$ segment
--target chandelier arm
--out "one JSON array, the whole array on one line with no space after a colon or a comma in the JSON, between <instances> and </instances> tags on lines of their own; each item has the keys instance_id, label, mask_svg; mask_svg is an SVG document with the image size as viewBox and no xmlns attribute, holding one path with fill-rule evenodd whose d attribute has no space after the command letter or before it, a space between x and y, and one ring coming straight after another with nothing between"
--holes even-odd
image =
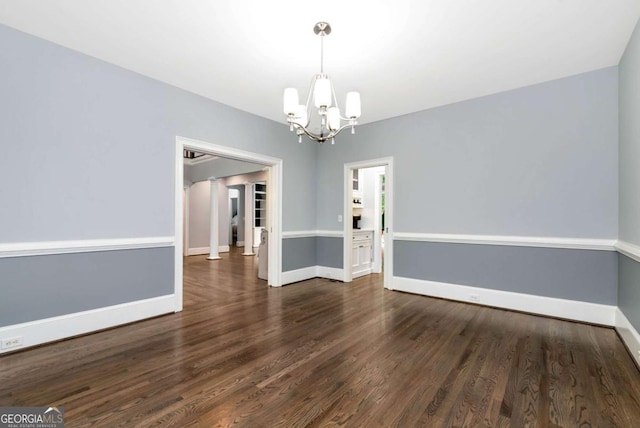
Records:
<instances>
[{"instance_id":1,"label":"chandelier arm","mask_svg":"<svg viewBox=\"0 0 640 428\"><path fill-rule=\"evenodd\" d=\"M315 87L315 82L317 79L318 75L314 75L311 80L310 87L309 92L308 90L308 95L306 103L307 117L307 123L310 123L311 117L311 110L310 108L312 95Z\"/></svg>"},{"instance_id":2,"label":"chandelier arm","mask_svg":"<svg viewBox=\"0 0 640 428\"><path fill-rule=\"evenodd\" d=\"M318 142L323 143L326 141L335 137L343 130L354 125L355 124L348 123L342 126L337 130L328 132L330 133L326 136L316 134L310 131L306 128L294 121L292 121L293 124L311 139Z\"/></svg>"},{"instance_id":3,"label":"chandelier arm","mask_svg":"<svg viewBox=\"0 0 640 428\"><path fill-rule=\"evenodd\" d=\"M341 131L353 125L349 123L347 123L339 128L335 131L331 131L330 137L327 138L333 138L338 135Z\"/></svg>"},{"instance_id":4,"label":"chandelier arm","mask_svg":"<svg viewBox=\"0 0 640 428\"><path fill-rule=\"evenodd\" d=\"M292 123L296 128L296 129L300 130L311 139L318 142L322 143L336 135L333 131L330 131L328 135L326 136L325 136L321 134L316 134L310 131L305 127L298 123L292 120L290 123Z\"/></svg>"}]
</instances>

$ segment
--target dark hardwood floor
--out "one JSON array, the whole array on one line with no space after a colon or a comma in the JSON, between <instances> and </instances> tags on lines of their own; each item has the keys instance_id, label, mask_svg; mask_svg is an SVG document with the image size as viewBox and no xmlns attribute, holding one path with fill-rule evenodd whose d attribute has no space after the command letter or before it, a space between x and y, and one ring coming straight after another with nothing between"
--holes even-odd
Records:
<instances>
[{"instance_id":1,"label":"dark hardwood floor","mask_svg":"<svg viewBox=\"0 0 640 428\"><path fill-rule=\"evenodd\" d=\"M185 311L0 357L0 406L64 406L67 426L167 426L190 427L239 426L255 427L324 426L386 427L493 426L554 426L631 427L640 425L640 374L614 331L610 329L383 290L380 275L371 275L347 284L319 279L272 289L256 278L256 261L237 252L222 254L223 261L207 261L204 256L189 257L185 263Z\"/></svg>"}]
</instances>

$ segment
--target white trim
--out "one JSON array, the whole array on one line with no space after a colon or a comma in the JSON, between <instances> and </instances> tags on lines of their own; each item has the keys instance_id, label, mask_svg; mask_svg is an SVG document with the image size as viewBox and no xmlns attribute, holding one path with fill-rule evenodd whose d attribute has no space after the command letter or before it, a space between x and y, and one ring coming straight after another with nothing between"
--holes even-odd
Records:
<instances>
[{"instance_id":1,"label":"white trim","mask_svg":"<svg viewBox=\"0 0 640 428\"><path fill-rule=\"evenodd\" d=\"M340 268L336 268L321 266L316 266L317 270L317 277L329 279L341 281L344 276L344 270Z\"/></svg>"},{"instance_id":2,"label":"white trim","mask_svg":"<svg viewBox=\"0 0 640 428\"><path fill-rule=\"evenodd\" d=\"M618 252L625 255L625 256L629 257L638 262L640 262L640 247L636 245L623 241L617 241L615 247Z\"/></svg>"},{"instance_id":3,"label":"white trim","mask_svg":"<svg viewBox=\"0 0 640 428\"><path fill-rule=\"evenodd\" d=\"M415 233L406 232L397 232L393 235L395 240L452 243L477 244L490 245L517 246L555 248L615 251L616 247L616 240L600 239L567 238L551 237L519 236L464 235L452 234Z\"/></svg>"},{"instance_id":4,"label":"white trim","mask_svg":"<svg viewBox=\"0 0 640 428\"><path fill-rule=\"evenodd\" d=\"M287 231L282 233L282 235L283 239L296 238L310 237L314 237L317 235L317 231L313 230L309 230L307 231Z\"/></svg>"},{"instance_id":5,"label":"white trim","mask_svg":"<svg viewBox=\"0 0 640 428\"><path fill-rule=\"evenodd\" d=\"M282 284L284 285L302 281L317 277L317 266L311 266L309 267L288 271L282 273Z\"/></svg>"},{"instance_id":6,"label":"white trim","mask_svg":"<svg viewBox=\"0 0 640 428\"><path fill-rule=\"evenodd\" d=\"M341 238L344 237L344 232L342 231L321 230L320 230L316 230L316 236L321 237L337 237Z\"/></svg>"},{"instance_id":7,"label":"white trim","mask_svg":"<svg viewBox=\"0 0 640 428\"><path fill-rule=\"evenodd\" d=\"M108 239L82 240L54 241L13 243L0 244L0 258L44 255L78 253L151 248L169 247L175 245L175 238L172 236L164 236L162 237L134 238Z\"/></svg>"},{"instance_id":8,"label":"white trim","mask_svg":"<svg viewBox=\"0 0 640 428\"><path fill-rule=\"evenodd\" d=\"M222 246L218 246L218 252L229 252L230 250L230 246L228 245L224 245Z\"/></svg>"},{"instance_id":9,"label":"white trim","mask_svg":"<svg viewBox=\"0 0 640 428\"><path fill-rule=\"evenodd\" d=\"M209 254L210 250L209 246L205 247L199 247L189 248L186 255L189 256L193 256L200 255Z\"/></svg>"},{"instance_id":10,"label":"white trim","mask_svg":"<svg viewBox=\"0 0 640 428\"><path fill-rule=\"evenodd\" d=\"M13 325L0 328L0 338L23 337L23 346L1 350L0 353L11 351L92 332L165 314L174 312L174 295L167 295L158 297L120 304L97 309L80 312Z\"/></svg>"},{"instance_id":11,"label":"white trim","mask_svg":"<svg viewBox=\"0 0 640 428\"><path fill-rule=\"evenodd\" d=\"M283 285L294 283L318 277L323 278L337 280L341 281L343 277L343 269L320 266L312 266L304 268L291 271L283 272L282 277Z\"/></svg>"},{"instance_id":12,"label":"white trim","mask_svg":"<svg viewBox=\"0 0 640 428\"><path fill-rule=\"evenodd\" d=\"M188 255L189 244L190 216L189 206L190 202L190 189L191 185L187 186L185 181L183 188L183 194L184 198L183 203L184 208L183 209L184 220L183 225L183 240L182 244L183 252ZM176 244L181 244L177 242Z\"/></svg>"},{"instance_id":13,"label":"white trim","mask_svg":"<svg viewBox=\"0 0 640 428\"><path fill-rule=\"evenodd\" d=\"M640 335L626 317L620 308L616 308L616 320L615 327L619 335L626 346L635 362L640 365Z\"/></svg>"},{"instance_id":14,"label":"white trim","mask_svg":"<svg viewBox=\"0 0 640 428\"><path fill-rule=\"evenodd\" d=\"M561 318L609 326L614 326L616 319L616 306L525 294L454 284L399 277L393 277L393 289L395 290L471 303L476 303L492 307L496 307ZM471 301L472 294L476 298Z\"/></svg>"},{"instance_id":15,"label":"white trim","mask_svg":"<svg viewBox=\"0 0 640 428\"><path fill-rule=\"evenodd\" d=\"M236 241L236 247L244 247L244 241Z\"/></svg>"},{"instance_id":16,"label":"white trim","mask_svg":"<svg viewBox=\"0 0 640 428\"><path fill-rule=\"evenodd\" d=\"M282 235L283 239L295 238L310 237L338 237L342 238L345 232L341 231L319 230L306 230L304 231L291 231L283 232Z\"/></svg>"},{"instance_id":17,"label":"white trim","mask_svg":"<svg viewBox=\"0 0 640 428\"><path fill-rule=\"evenodd\" d=\"M360 271L354 272L352 272L352 279L354 279L371 274L373 272L373 268L371 267L368 268Z\"/></svg>"}]
</instances>

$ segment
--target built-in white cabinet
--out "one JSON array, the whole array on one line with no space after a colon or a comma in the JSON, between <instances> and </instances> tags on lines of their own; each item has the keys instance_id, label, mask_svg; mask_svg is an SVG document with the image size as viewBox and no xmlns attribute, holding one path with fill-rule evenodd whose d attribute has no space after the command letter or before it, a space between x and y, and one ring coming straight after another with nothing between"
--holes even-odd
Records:
<instances>
[{"instance_id":1,"label":"built-in white cabinet","mask_svg":"<svg viewBox=\"0 0 640 428\"><path fill-rule=\"evenodd\" d=\"M372 272L372 256L373 234L373 230L353 230L352 259L352 278L355 278L369 274Z\"/></svg>"}]
</instances>

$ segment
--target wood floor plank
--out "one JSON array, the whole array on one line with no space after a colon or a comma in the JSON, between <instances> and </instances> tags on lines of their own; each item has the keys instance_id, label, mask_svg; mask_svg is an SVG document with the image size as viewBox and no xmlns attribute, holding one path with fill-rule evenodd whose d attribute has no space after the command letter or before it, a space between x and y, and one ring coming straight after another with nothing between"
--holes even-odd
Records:
<instances>
[{"instance_id":1,"label":"wood floor plank","mask_svg":"<svg viewBox=\"0 0 640 428\"><path fill-rule=\"evenodd\" d=\"M347 284L317 278L280 288L270 288L257 277L256 258L241 256L241 249L234 248L219 261L208 261L204 255L185 258L184 311L0 357L0 406L63 405L68 427L106 426L249 427L344 426L368 427L513 426L634 426L640 418L640 373L615 332L611 329L384 290L381 275L367 275Z\"/></svg>"}]
</instances>

